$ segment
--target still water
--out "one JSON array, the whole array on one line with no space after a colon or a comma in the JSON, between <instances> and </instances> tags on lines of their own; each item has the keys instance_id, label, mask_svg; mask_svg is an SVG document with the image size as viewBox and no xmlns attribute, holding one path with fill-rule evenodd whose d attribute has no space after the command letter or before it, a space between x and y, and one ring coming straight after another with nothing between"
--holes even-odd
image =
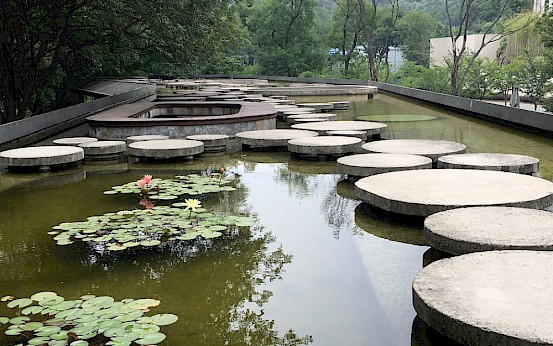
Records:
<instances>
[{"instance_id":1,"label":"still water","mask_svg":"<svg viewBox=\"0 0 553 346\"><path fill-rule=\"evenodd\" d=\"M335 162L304 161L291 159L288 153L238 152L231 154L198 158L194 162L173 164L85 164L80 168L64 172L40 175L18 175L3 172L0 179L0 220L0 296L27 297L39 291L54 291L70 300L86 294L109 295L119 300L125 298L157 298L162 304L150 314L170 312L179 316L177 323L161 328L168 336L162 345L409 345L415 313L411 303L411 281L422 265L423 253L427 250L420 226L406 226L367 215L356 198L353 185L336 173ZM215 240L212 244L192 248L177 246L158 251L112 256L100 255L79 242L66 246L58 246L47 233L53 226L63 222L84 220L89 216L138 207L138 197L126 195L107 196L101 193L113 186L140 179L146 173L163 179L179 174L215 170L222 166L236 179L237 191L202 196L202 205L218 214L249 214L257 220L253 227L240 229L239 236ZM439 116L437 120L417 122L390 123L384 138L420 138L450 140L464 143L470 152L498 152L530 155L540 159L540 177L553 181L553 140L379 94L374 100L353 102L349 111L339 113L342 120L352 120L355 116L374 114L423 114ZM9 344L3 332L0 336L0 345ZM0 317L7 312L1 303Z\"/></svg>"}]
</instances>

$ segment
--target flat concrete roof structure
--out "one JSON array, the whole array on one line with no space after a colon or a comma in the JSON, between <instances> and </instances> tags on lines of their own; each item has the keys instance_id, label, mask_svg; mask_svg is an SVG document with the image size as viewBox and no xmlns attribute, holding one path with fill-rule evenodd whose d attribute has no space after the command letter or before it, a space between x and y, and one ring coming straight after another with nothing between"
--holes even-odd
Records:
<instances>
[{"instance_id":1,"label":"flat concrete roof structure","mask_svg":"<svg viewBox=\"0 0 553 346\"><path fill-rule=\"evenodd\" d=\"M128 144L141 141L160 140L169 139L169 136L163 135L141 135L137 136L130 136L126 138L127 144Z\"/></svg>"},{"instance_id":2,"label":"flat concrete roof structure","mask_svg":"<svg viewBox=\"0 0 553 346\"><path fill-rule=\"evenodd\" d=\"M326 122L307 124L300 124L292 125L291 128L302 130L307 130L316 131L321 134L325 134L327 130L328 131L345 130L353 130L366 131L369 136L378 136L382 133L386 131L387 127L386 124L371 122L349 121L330 121Z\"/></svg>"},{"instance_id":3,"label":"flat concrete roof structure","mask_svg":"<svg viewBox=\"0 0 553 346\"><path fill-rule=\"evenodd\" d=\"M348 174L348 179L355 180L361 177L365 177L378 174L396 171L419 169L428 169L432 168L432 159L423 156L403 154L378 154L361 154L342 157L337 160L337 173Z\"/></svg>"},{"instance_id":4,"label":"flat concrete roof structure","mask_svg":"<svg viewBox=\"0 0 553 346\"><path fill-rule=\"evenodd\" d=\"M370 115L358 116L354 120L365 121L390 122L402 122L425 121L438 119L438 117L429 115L400 114L380 114L376 115Z\"/></svg>"},{"instance_id":5,"label":"flat concrete roof structure","mask_svg":"<svg viewBox=\"0 0 553 346\"><path fill-rule=\"evenodd\" d=\"M42 171L49 171L52 166L62 165L79 162L84 158L84 152L82 148L70 146L39 146L35 147L28 147L8 150L0 152L0 163L9 167L7 168L18 168L23 167L28 168L35 167Z\"/></svg>"},{"instance_id":6,"label":"flat concrete roof structure","mask_svg":"<svg viewBox=\"0 0 553 346\"><path fill-rule=\"evenodd\" d=\"M483 153L472 153L470 154L460 154L443 156L438 159L438 168L453 168L491 170L501 171L525 174L537 173L539 169L539 159L530 156L513 154Z\"/></svg>"},{"instance_id":7,"label":"flat concrete roof structure","mask_svg":"<svg viewBox=\"0 0 553 346\"><path fill-rule=\"evenodd\" d=\"M466 145L457 142L437 140L415 139L394 139L392 140L388 140L372 142L364 144L362 148L370 152L377 153L411 154L425 156L431 158L435 164L439 157L450 154L465 153L466 149Z\"/></svg>"},{"instance_id":8,"label":"flat concrete roof structure","mask_svg":"<svg viewBox=\"0 0 553 346\"><path fill-rule=\"evenodd\" d=\"M430 215L424 222L424 237L430 246L446 253L457 255L474 252L497 250L538 250L553 251L553 213L547 211L523 208L503 207L473 207L471 208L459 208Z\"/></svg>"},{"instance_id":9,"label":"flat concrete roof structure","mask_svg":"<svg viewBox=\"0 0 553 346\"><path fill-rule=\"evenodd\" d=\"M272 130L267 130L249 131L237 133L236 136L239 143L245 148L254 147L288 147L288 141L292 139L318 136L318 133L313 131L281 129L274 129Z\"/></svg>"},{"instance_id":10,"label":"flat concrete roof structure","mask_svg":"<svg viewBox=\"0 0 553 346\"><path fill-rule=\"evenodd\" d=\"M437 261L419 271L413 280L413 305L419 317L438 332L464 345L553 345L553 296L550 291L553 286L553 253L542 251L511 251L490 251L469 254Z\"/></svg>"},{"instance_id":11,"label":"flat concrete roof structure","mask_svg":"<svg viewBox=\"0 0 553 346\"><path fill-rule=\"evenodd\" d=\"M544 209L553 204L553 182L531 176L512 173L493 171L452 169L423 169L379 174L364 178L356 182L356 194L362 200L371 205L392 213L425 217L438 212L460 207L479 206L511 206L538 209Z\"/></svg>"},{"instance_id":12,"label":"flat concrete roof structure","mask_svg":"<svg viewBox=\"0 0 553 346\"><path fill-rule=\"evenodd\" d=\"M85 159L90 160L99 160L114 159L120 157L124 155L126 151L126 141L94 141L96 142L91 142L80 144L79 147L83 148L85 155Z\"/></svg>"},{"instance_id":13,"label":"flat concrete roof structure","mask_svg":"<svg viewBox=\"0 0 553 346\"><path fill-rule=\"evenodd\" d=\"M334 157L352 153L357 149L362 140L358 138L341 136L323 136L319 137L298 138L288 141L288 150L292 153L299 157L306 156L315 157L330 156Z\"/></svg>"},{"instance_id":14,"label":"flat concrete roof structure","mask_svg":"<svg viewBox=\"0 0 553 346\"><path fill-rule=\"evenodd\" d=\"M204 145L202 142L198 141L182 139L167 139L165 140L157 140L137 142L129 144L128 154L141 158L152 159L161 159L188 158L201 153L204 151Z\"/></svg>"},{"instance_id":15,"label":"flat concrete roof structure","mask_svg":"<svg viewBox=\"0 0 553 346\"><path fill-rule=\"evenodd\" d=\"M93 137L69 137L67 138L63 138L55 139L52 141L54 144L63 145L73 146L77 146L83 143L86 143L98 141L98 139Z\"/></svg>"}]
</instances>

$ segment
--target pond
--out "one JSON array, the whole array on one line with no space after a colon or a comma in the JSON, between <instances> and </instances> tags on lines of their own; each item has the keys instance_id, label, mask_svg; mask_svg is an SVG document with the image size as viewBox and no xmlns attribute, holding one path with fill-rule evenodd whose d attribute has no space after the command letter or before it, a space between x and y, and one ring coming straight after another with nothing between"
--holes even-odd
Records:
<instances>
[{"instance_id":1,"label":"pond","mask_svg":"<svg viewBox=\"0 0 553 346\"><path fill-rule=\"evenodd\" d=\"M39 291L54 291L67 298L74 299L87 294L112 296L117 300L128 298L155 298L162 302L151 313L173 313L180 317L176 323L161 328L168 335L162 345L409 345L415 314L411 301L411 281L423 264L423 255L428 249L424 242L420 225L409 225L368 215L355 197L354 186L336 173L336 161L326 162L294 160L288 153L252 152L239 151L231 154L207 156L190 162L167 164L86 164L75 170L41 175L17 175L3 172L0 196L4 206L0 209L0 296L27 297ZM59 223L85 220L89 216L140 207L136 195L103 195L111 187L140 179L146 173L158 178L171 178L177 175L217 170L225 166L227 177L234 177L236 190L199 196L204 207L218 214L252 215L256 221L252 227L240 227L234 236L188 246L182 244L147 252L108 255L100 253L78 241L70 245L59 247L48 232ZM540 159L540 177L553 181L553 140L393 97L379 94L374 100L353 101L349 111L339 113L342 120L353 120L356 116L386 114L417 114L438 116L435 120L390 123L384 138L420 138L450 140L465 143L469 152L500 152L530 155ZM9 340L2 332L0 344L10 345ZM0 317L8 313L3 302L0 306ZM172 202L154 202L168 206Z\"/></svg>"}]
</instances>

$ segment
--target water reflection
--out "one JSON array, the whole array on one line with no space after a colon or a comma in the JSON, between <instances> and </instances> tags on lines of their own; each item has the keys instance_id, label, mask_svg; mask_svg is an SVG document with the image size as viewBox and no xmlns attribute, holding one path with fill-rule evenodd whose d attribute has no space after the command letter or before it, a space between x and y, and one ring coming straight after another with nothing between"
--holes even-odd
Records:
<instances>
[{"instance_id":1,"label":"water reflection","mask_svg":"<svg viewBox=\"0 0 553 346\"><path fill-rule=\"evenodd\" d=\"M411 346L440 346L444 345L453 346L460 346L462 345L453 340L439 333L435 330L430 327L427 323L423 321L420 317L416 316L413 321L412 327L411 340Z\"/></svg>"},{"instance_id":2,"label":"water reflection","mask_svg":"<svg viewBox=\"0 0 553 346\"><path fill-rule=\"evenodd\" d=\"M394 218L392 219L386 218L387 214L382 213L382 211L372 208L364 203L360 203L355 209L355 221L356 225L365 231L378 237L394 241L408 244L425 246L427 245L424 239L421 224L420 225L417 219L415 223L410 220Z\"/></svg>"}]
</instances>

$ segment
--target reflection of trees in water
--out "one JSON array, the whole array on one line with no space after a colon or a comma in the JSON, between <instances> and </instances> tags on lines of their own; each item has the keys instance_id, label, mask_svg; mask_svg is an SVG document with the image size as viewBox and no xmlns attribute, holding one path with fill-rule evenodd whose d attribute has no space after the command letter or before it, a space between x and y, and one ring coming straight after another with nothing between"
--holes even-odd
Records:
<instances>
[{"instance_id":1,"label":"reflection of trees in water","mask_svg":"<svg viewBox=\"0 0 553 346\"><path fill-rule=\"evenodd\" d=\"M174 242L152 251L138 251L99 257L79 240L70 246L58 247L47 233L49 227L62 221L59 215L51 216L51 205L45 201L64 199L79 210L72 214L64 214L68 221L77 221L96 214L131 205L136 206L138 201L131 198L122 200L115 198L107 198L98 192L98 186L92 183L91 193L83 191L69 200L63 193L64 189L22 190L7 210L0 211L0 215L14 221L8 224L14 228L0 234L0 261L9 266L0 273L0 281L5 294L24 296L38 292L51 290L68 297L77 297L84 294L109 295L118 298L155 298L162 301L158 313L172 312L179 316L179 322L167 327L168 341L175 340L175 344L204 345L299 345L311 342L311 336L297 336L293 329L280 331L275 328L275 322L264 318L263 307L272 296L272 292L261 289L263 284L280 278L287 263L291 262L292 256L283 252L282 248L274 246L275 238L258 226L243 228L223 239L205 240L194 242ZM202 197L202 204L216 214L236 214L246 200L247 188ZM33 200L33 215L38 216L31 220L23 205ZM126 181L129 176L125 176L112 179ZM257 308L247 308L250 303ZM82 208L91 204L94 208Z\"/></svg>"},{"instance_id":2,"label":"reflection of trees in water","mask_svg":"<svg viewBox=\"0 0 553 346\"><path fill-rule=\"evenodd\" d=\"M326 218L327 223L334 228L333 235L338 240L341 229L351 230L352 232L356 232L357 228L353 222L353 219L351 214L358 202L348 198L344 198L338 191L339 180L343 178L337 176L335 180L334 188L329 190L322 202L321 209Z\"/></svg>"}]
</instances>

